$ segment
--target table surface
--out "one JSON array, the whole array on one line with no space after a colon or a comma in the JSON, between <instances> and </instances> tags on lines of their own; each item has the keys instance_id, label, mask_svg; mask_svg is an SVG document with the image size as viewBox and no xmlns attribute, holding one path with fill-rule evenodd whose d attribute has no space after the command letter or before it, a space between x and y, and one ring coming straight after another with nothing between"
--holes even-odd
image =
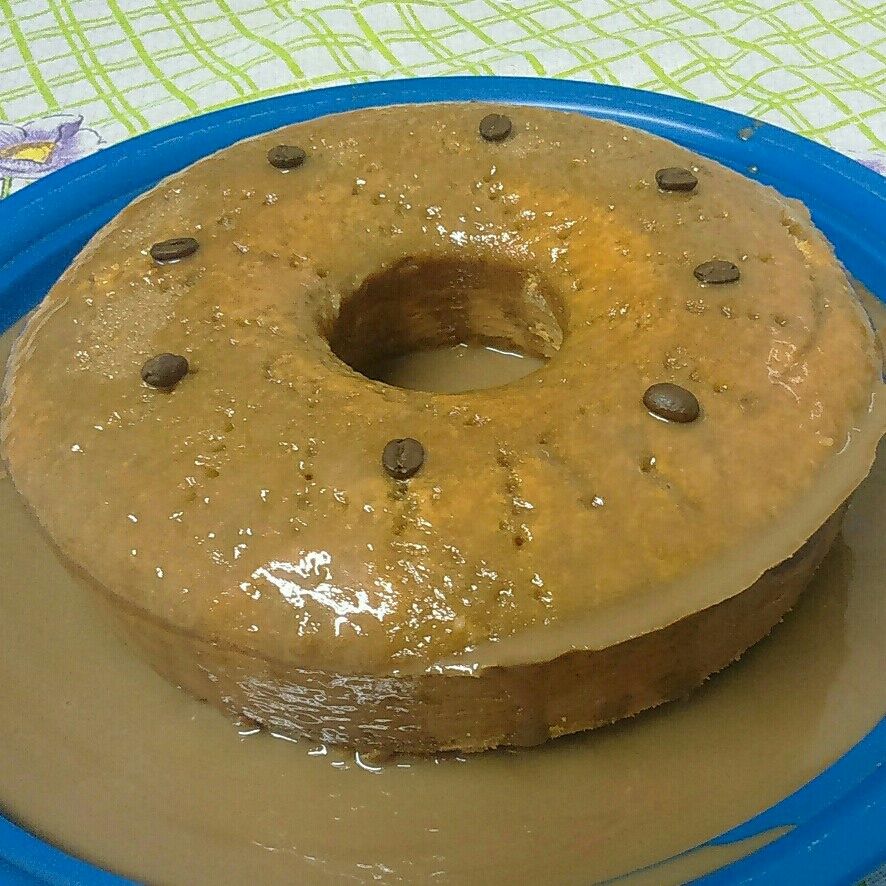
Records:
<instances>
[{"instance_id":1,"label":"table surface","mask_svg":"<svg viewBox=\"0 0 886 886\"><path fill-rule=\"evenodd\" d=\"M823 142L886 174L886 4L870 0L529 0L312 0L0 0L0 198L106 145L195 114L290 91L387 78L459 74L548 76L609 83L665 92L730 108ZM872 886L886 886L886 866L865 881Z\"/></svg>"}]
</instances>

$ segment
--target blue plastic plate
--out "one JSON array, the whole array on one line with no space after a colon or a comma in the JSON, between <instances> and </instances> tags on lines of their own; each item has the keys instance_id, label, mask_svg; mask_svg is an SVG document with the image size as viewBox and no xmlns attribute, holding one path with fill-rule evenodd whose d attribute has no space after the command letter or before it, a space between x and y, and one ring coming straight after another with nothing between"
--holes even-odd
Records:
<instances>
[{"instance_id":1,"label":"blue plastic plate","mask_svg":"<svg viewBox=\"0 0 886 886\"><path fill-rule=\"evenodd\" d=\"M388 104L476 100L542 105L617 120L670 139L804 201L850 272L886 301L886 180L850 159L786 131L737 114L677 98L617 87L540 79L467 77L405 80L346 86L289 95L227 109L166 127L114 146L49 176L0 203L0 331L37 304L92 234L130 201L168 175L233 142L288 124L335 112ZM819 776L782 802L710 842L720 845L792 824L790 833L745 858L695 882L706 884L796 884L830 886L856 883L886 858L886 717L871 733ZM128 882L76 860L0 817L0 881L6 884L88 884L92 886L123 886Z\"/></svg>"}]
</instances>

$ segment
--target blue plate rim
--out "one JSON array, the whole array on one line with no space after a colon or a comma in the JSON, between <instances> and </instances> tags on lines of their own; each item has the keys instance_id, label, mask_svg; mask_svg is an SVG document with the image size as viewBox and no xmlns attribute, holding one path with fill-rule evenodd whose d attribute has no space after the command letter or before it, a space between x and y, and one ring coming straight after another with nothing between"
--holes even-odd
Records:
<instances>
[{"instance_id":1,"label":"blue plate rim","mask_svg":"<svg viewBox=\"0 0 886 886\"><path fill-rule=\"evenodd\" d=\"M754 177L794 183L796 196L803 196L802 169L817 170L810 188L826 179L829 188L849 190L848 196L832 192L829 223L839 235L844 229L861 242L852 257L872 262L871 268L848 266L863 282L873 287L883 278L874 271L886 270L886 237L883 222L886 205L886 179L851 158L774 125L761 122L735 112L660 93L578 81L517 77L433 77L376 81L293 93L235 106L184 120L120 142L28 186L0 202L0 280L17 264L37 259L54 229L71 219L71 192L87 193L74 219L101 212L123 192L126 200L144 188L125 190L126 177L138 159L150 163L157 154L177 149L177 159L166 165L162 177L193 162L208 142L218 146L297 120L364 107L438 101L477 101L543 105L613 119L687 142L702 140L709 148L714 144L729 156L719 161L740 168L744 157ZM859 880L886 858L886 767L886 716L862 740L818 776L770 808L703 845L722 845L792 823L805 807L818 811L758 851L693 882L710 886L765 883L846 884ZM132 883L65 853L0 816L0 874L10 883L122 885ZM237 125L237 136L225 142L225 130ZM739 130L750 130L751 138L738 138ZM10 319L0 314L0 327L5 328Z\"/></svg>"}]
</instances>

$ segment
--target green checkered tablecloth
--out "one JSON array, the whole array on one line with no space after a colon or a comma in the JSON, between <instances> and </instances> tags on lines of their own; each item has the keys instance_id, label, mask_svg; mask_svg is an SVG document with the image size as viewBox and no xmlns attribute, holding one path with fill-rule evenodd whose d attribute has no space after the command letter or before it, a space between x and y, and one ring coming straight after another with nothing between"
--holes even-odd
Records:
<instances>
[{"instance_id":1,"label":"green checkered tablecloth","mask_svg":"<svg viewBox=\"0 0 886 886\"><path fill-rule=\"evenodd\" d=\"M0 197L101 146L190 115L265 96L332 84L419 75L514 74L584 79L658 90L729 107L819 139L883 171L886 161L886 4L861 0L539 0L327 0L153 0L0 0L0 122Z\"/></svg>"}]
</instances>

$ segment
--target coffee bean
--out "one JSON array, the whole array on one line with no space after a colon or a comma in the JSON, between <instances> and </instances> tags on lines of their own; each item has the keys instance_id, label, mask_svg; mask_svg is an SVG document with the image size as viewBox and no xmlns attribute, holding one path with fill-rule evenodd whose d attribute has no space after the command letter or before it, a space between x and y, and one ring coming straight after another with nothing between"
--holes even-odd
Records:
<instances>
[{"instance_id":1,"label":"coffee bean","mask_svg":"<svg viewBox=\"0 0 886 886\"><path fill-rule=\"evenodd\" d=\"M180 237L166 240L154 244L149 251L152 258L159 263L165 263L179 260L195 253L199 248L199 244L196 239L189 237Z\"/></svg>"},{"instance_id":2,"label":"coffee bean","mask_svg":"<svg viewBox=\"0 0 886 886\"><path fill-rule=\"evenodd\" d=\"M162 353L146 361L141 370L141 376L144 382L152 387L163 389L171 389L189 372L189 365L186 357L169 353Z\"/></svg>"},{"instance_id":3,"label":"coffee bean","mask_svg":"<svg viewBox=\"0 0 886 886\"><path fill-rule=\"evenodd\" d=\"M512 122L507 116L493 113L486 116L481 120L479 127L479 131L483 139L493 142L498 142L507 138L512 133Z\"/></svg>"},{"instance_id":4,"label":"coffee bean","mask_svg":"<svg viewBox=\"0 0 886 886\"><path fill-rule=\"evenodd\" d=\"M723 260L712 260L701 264L694 269L694 275L701 283L718 285L736 282L740 277L739 268L731 262Z\"/></svg>"},{"instance_id":5,"label":"coffee bean","mask_svg":"<svg viewBox=\"0 0 886 886\"><path fill-rule=\"evenodd\" d=\"M692 392L672 383L659 383L651 386L647 389L643 397L643 401L648 410L655 415L670 421L685 423L694 421L699 415L700 409L698 401Z\"/></svg>"},{"instance_id":6,"label":"coffee bean","mask_svg":"<svg viewBox=\"0 0 886 886\"><path fill-rule=\"evenodd\" d=\"M276 168L282 170L289 170L294 169L302 165L307 158L307 154L301 147L289 145L278 145L268 151L267 158L270 164Z\"/></svg>"},{"instance_id":7,"label":"coffee bean","mask_svg":"<svg viewBox=\"0 0 886 886\"><path fill-rule=\"evenodd\" d=\"M655 174L655 176L658 187L663 191L675 191L688 192L694 190L698 183L698 179L690 170L679 167L670 167L659 169Z\"/></svg>"},{"instance_id":8,"label":"coffee bean","mask_svg":"<svg viewBox=\"0 0 886 886\"><path fill-rule=\"evenodd\" d=\"M405 480L415 475L423 465L425 454L422 444L413 438L404 438L390 440L383 450L382 463L385 470L391 477L401 480Z\"/></svg>"}]
</instances>

